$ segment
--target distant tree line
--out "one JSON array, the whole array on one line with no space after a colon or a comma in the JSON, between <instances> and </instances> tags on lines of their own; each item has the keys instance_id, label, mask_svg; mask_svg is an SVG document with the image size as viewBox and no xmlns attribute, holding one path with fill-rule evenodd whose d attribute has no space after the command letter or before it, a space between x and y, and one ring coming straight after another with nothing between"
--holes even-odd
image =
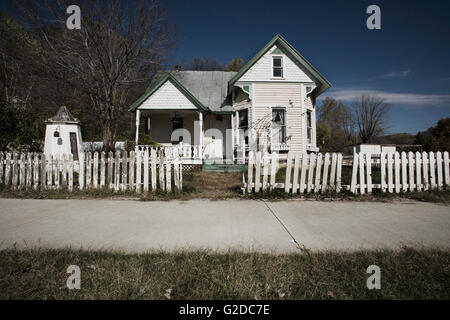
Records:
<instances>
[{"instance_id":1,"label":"distant tree line","mask_svg":"<svg viewBox=\"0 0 450 320\"><path fill-rule=\"evenodd\" d=\"M372 95L363 95L356 98L349 106L331 97L326 97L322 104L317 107L317 143L322 152L344 152L350 146L361 143L387 144L408 145L422 145L422 151L437 151L450 150L450 118L440 119L436 126L415 135L406 133L392 134L387 135L389 111L391 107L383 98Z\"/></svg>"}]
</instances>

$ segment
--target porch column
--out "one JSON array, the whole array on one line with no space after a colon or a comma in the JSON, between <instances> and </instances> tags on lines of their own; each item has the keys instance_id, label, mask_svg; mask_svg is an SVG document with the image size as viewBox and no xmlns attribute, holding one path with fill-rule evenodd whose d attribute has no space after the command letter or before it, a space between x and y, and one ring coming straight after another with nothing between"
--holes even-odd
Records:
<instances>
[{"instance_id":1,"label":"porch column","mask_svg":"<svg viewBox=\"0 0 450 320\"><path fill-rule=\"evenodd\" d=\"M234 114L232 114L230 115L231 125L231 148L232 158L233 162L235 160L234 158L235 140L235 121Z\"/></svg>"},{"instance_id":2,"label":"porch column","mask_svg":"<svg viewBox=\"0 0 450 320\"><path fill-rule=\"evenodd\" d=\"M240 144L239 125L239 111L236 111L235 114L235 121L236 137L236 145L239 145Z\"/></svg>"},{"instance_id":3,"label":"porch column","mask_svg":"<svg viewBox=\"0 0 450 320\"><path fill-rule=\"evenodd\" d=\"M138 145L139 135L140 116L140 110L138 110L140 109L136 110L136 136L135 141L136 145Z\"/></svg>"},{"instance_id":4,"label":"porch column","mask_svg":"<svg viewBox=\"0 0 450 320\"><path fill-rule=\"evenodd\" d=\"M200 154L200 159L203 159L203 134L204 136L203 127L203 113L201 112L199 112L199 130L200 128L199 136Z\"/></svg>"}]
</instances>

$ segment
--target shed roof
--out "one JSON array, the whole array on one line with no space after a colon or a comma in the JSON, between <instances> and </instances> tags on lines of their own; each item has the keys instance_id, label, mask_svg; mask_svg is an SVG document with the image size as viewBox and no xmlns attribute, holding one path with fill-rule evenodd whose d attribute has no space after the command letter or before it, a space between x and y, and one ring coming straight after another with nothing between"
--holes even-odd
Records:
<instances>
[{"instance_id":1,"label":"shed roof","mask_svg":"<svg viewBox=\"0 0 450 320\"><path fill-rule=\"evenodd\" d=\"M79 120L76 118L74 118L67 108L66 106L61 106L57 112L55 116L52 117L47 120L47 123L79 123Z\"/></svg>"}]
</instances>

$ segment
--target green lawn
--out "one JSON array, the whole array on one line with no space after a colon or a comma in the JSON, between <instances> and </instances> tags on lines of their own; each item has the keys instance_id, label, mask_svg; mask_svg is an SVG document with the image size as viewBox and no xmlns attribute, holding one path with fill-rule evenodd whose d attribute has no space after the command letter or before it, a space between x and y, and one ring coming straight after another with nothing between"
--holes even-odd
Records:
<instances>
[{"instance_id":1,"label":"green lawn","mask_svg":"<svg viewBox=\"0 0 450 320\"><path fill-rule=\"evenodd\" d=\"M10 250L0 251L0 299L450 299L450 252L437 250L415 250L406 248L400 251L361 251L352 253L332 252L312 253L308 252L286 255L276 255L232 252L224 254L203 251L171 253L159 252L129 255L117 253L68 250L30 250L24 251ZM69 265L78 265L81 269L81 290L67 290L66 285L67 276L66 271ZM367 290L367 266L374 264L381 268L381 290Z\"/></svg>"}]
</instances>

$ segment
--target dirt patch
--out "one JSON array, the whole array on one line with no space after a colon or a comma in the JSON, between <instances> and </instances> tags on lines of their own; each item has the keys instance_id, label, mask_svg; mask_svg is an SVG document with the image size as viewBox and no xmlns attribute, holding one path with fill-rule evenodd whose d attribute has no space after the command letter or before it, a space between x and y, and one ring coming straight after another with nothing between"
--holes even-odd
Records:
<instances>
[{"instance_id":1,"label":"dirt patch","mask_svg":"<svg viewBox=\"0 0 450 320\"><path fill-rule=\"evenodd\" d=\"M227 173L206 172L200 171L189 171L183 173L183 186L184 192L187 192L191 194L193 198L200 198L221 199L242 196L241 186L242 188L242 173L237 172Z\"/></svg>"}]
</instances>

